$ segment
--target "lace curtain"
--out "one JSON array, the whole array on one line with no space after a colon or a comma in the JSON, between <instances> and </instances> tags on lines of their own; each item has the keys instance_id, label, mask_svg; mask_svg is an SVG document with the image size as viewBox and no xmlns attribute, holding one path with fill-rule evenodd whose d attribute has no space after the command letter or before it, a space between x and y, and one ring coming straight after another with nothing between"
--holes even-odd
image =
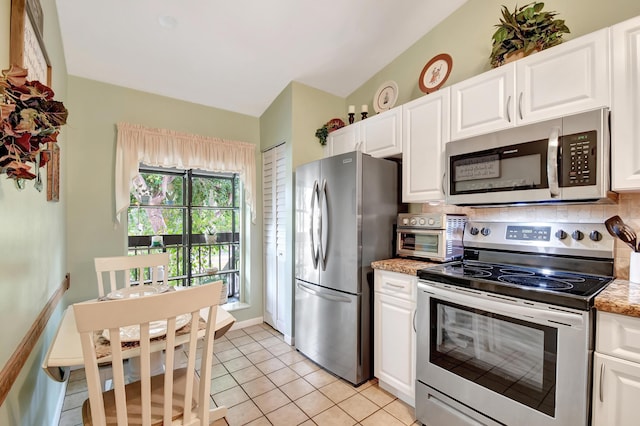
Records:
<instances>
[{"instance_id":1,"label":"lace curtain","mask_svg":"<svg viewBox=\"0 0 640 426\"><path fill-rule=\"evenodd\" d=\"M256 194L255 145L249 143L176 132L165 129L153 129L126 123L117 123L117 136L115 182L116 219L120 223L120 216L129 206L131 181L139 172L139 164L143 163L150 166L171 167L182 169L197 169L215 172L229 172L238 173L244 187L246 203L250 209L253 223L256 217Z\"/></svg>"}]
</instances>

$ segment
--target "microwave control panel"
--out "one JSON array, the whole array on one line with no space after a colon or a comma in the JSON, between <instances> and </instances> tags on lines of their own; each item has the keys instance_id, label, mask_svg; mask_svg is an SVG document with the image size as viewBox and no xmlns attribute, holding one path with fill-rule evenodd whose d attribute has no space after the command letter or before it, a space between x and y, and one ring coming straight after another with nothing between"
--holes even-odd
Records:
<instances>
[{"instance_id":1,"label":"microwave control panel","mask_svg":"<svg viewBox=\"0 0 640 426\"><path fill-rule=\"evenodd\" d=\"M567 187L596 185L597 151L597 131L589 131L563 136L560 138L561 154L561 162L560 187Z\"/></svg>"}]
</instances>

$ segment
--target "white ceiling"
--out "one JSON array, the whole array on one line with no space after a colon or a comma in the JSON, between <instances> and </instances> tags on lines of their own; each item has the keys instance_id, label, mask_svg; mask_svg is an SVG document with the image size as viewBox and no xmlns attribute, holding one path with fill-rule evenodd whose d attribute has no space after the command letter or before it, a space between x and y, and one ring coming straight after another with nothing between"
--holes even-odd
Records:
<instances>
[{"instance_id":1,"label":"white ceiling","mask_svg":"<svg viewBox=\"0 0 640 426\"><path fill-rule=\"evenodd\" d=\"M68 74L249 115L259 117L289 82L296 81L345 98L467 0L127 0L56 0Z\"/></svg>"}]
</instances>

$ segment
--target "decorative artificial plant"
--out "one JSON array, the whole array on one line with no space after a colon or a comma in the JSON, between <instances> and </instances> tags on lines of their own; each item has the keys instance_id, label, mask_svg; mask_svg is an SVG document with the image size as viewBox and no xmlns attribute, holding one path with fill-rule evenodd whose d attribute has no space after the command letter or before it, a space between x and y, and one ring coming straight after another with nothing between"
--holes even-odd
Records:
<instances>
[{"instance_id":1,"label":"decorative artificial plant","mask_svg":"<svg viewBox=\"0 0 640 426\"><path fill-rule=\"evenodd\" d=\"M318 138L321 145L325 145L327 141L327 138L329 133L328 126L325 124L320 128L316 130L315 136Z\"/></svg>"},{"instance_id":2,"label":"decorative artificial plant","mask_svg":"<svg viewBox=\"0 0 640 426\"><path fill-rule=\"evenodd\" d=\"M522 56L526 56L532 53L561 43L563 34L570 32L564 20L554 18L558 14L554 11L548 12L542 11L545 3L539 2L533 2L518 8L516 4L512 13L506 6L502 5L502 17L499 24L494 26L498 28L492 36L492 51L490 57L491 66L495 68L505 63L506 57L515 52L522 52Z\"/></svg>"},{"instance_id":3,"label":"decorative artificial plant","mask_svg":"<svg viewBox=\"0 0 640 426\"><path fill-rule=\"evenodd\" d=\"M6 173L8 178L18 179L33 179L37 176L30 171L32 167L28 163L33 163L36 169L44 166L49 161L48 144L57 142L60 126L66 124L68 113L62 102L53 100L54 94L51 88L37 81L27 81L27 70L12 64L10 69L2 71L0 79L0 172Z\"/></svg>"}]
</instances>

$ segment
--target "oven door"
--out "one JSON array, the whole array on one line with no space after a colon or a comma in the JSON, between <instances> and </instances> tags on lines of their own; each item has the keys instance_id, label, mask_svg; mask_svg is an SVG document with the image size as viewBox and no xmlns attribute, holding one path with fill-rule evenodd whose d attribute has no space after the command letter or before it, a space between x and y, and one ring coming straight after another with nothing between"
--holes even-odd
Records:
<instances>
[{"instance_id":1,"label":"oven door","mask_svg":"<svg viewBox=\"0 0 640 426\"><path fill-rule=\"evenodd\" d=\"M405 229L397 229L396 254L399 256L425 258L440 261L449 260L445 258L447 257L445 238L446 234L444 230L427 230Z\"/></svg>"},{"instance_id":2,"label":"oven door","mask_svg":"<svg viewBox=\"0 0 640 426\"><path fill-rule=\"evenodd\" d=\"M556 309L547 305L440 284L420 281L417 314L417 385L416 410L418 419L424 423L437 426L429 416L436 409L428 405L433 401L448 405L452 413L464 413L465 418L476 419L462 424L492 424L488 419L499 424L572 425L586 425L588 417L590 352L589 312ZM443 424L460 422L458 417L439 421Z\"/></svg>"}]
</instances>

